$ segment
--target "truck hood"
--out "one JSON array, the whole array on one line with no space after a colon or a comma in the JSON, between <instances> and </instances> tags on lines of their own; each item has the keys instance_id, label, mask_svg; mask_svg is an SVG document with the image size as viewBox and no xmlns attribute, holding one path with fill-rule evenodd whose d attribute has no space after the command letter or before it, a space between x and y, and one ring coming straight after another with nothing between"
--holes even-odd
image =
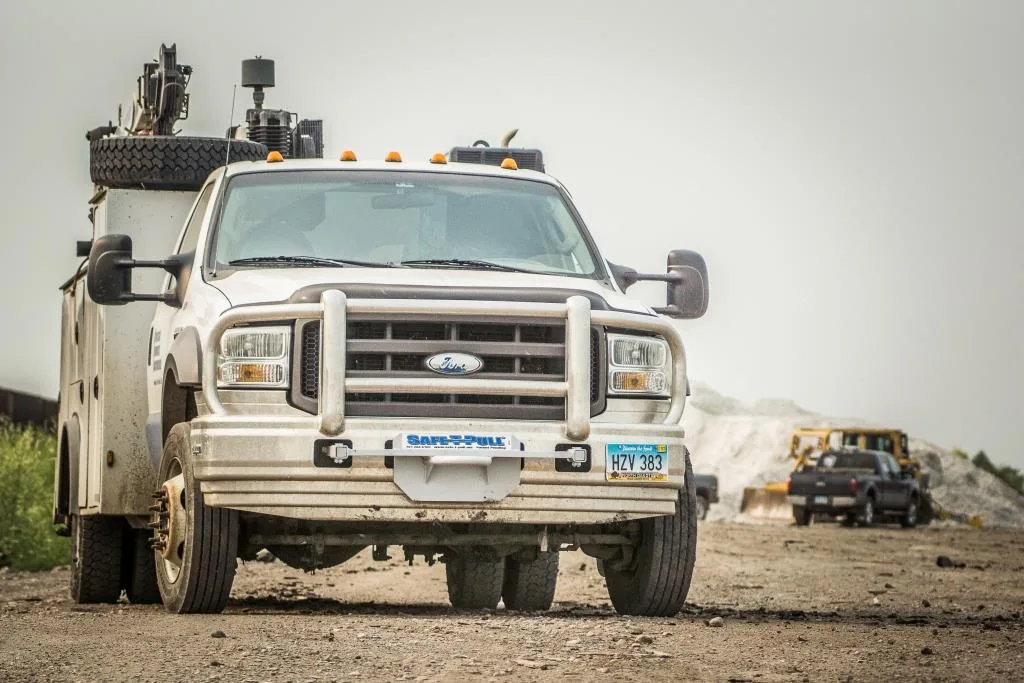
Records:
<instances>
[{"instance_id":1,"label":"truck hood","mask_svg":"<svg viewBox=\"0 0 1024 683\"><path fill-rule=\"evenodd\" d=\"M633 300L595 280L571 277L508 272L429 268L259 268L232 272L228 275L206 280L225 295L232 306L291 301L318 302L320 290L336 287L355 297L380 298L426 298L433 296L444 299L463 298L473 299L555 301L576 292L589 297L593 303L603 301L608 309L652 315L650 308Z\"/></svg>"}]
</instances>

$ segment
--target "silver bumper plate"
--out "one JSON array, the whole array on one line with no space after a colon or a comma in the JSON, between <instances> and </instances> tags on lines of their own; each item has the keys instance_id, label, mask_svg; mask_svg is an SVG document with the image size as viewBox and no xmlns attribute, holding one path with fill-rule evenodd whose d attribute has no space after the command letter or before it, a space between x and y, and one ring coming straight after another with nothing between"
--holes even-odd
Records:
<instances>
[{"instance_id":1,"label":"silver bumper plate","mask_svg":"<svg viewBox=\"0 0 1024 683\"><path fill-rule=\"evenodd\" d=\"M523 458L549 459L562 458L581 463L587 461L587 451L580 447L558 452L524 450L522 442L513 435L501 434L464 434L404 433L396 436L393 449L353 449L341 444L332 445L328 454L335 463L342 464L355 457L394 457L393 474L395 484L401 488L411 500L425 502L481 502L502 500L519 485Z\"/></svg>"}]
</instances>

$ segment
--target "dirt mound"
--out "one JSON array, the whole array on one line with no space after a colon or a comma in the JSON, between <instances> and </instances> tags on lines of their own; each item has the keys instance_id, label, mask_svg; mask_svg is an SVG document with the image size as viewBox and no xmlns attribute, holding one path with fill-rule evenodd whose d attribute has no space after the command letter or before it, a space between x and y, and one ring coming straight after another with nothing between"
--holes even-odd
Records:
<instances>
[{"instance_id":1,"label":"dirt mound","mask_svg":"<svg viewBox=\"0 0 1024 683\"><path fill-rule=\"evenodd\" d=\"M786 457L790 432L797 426L872 425L864 419L830 417L809 411L788 400L766 399L750 405L723 395L704 385L696 383L683 418L695 471L718 475L721 502L711 507L708 518L742 521L739 509L743 488L785 479L791 470L791 461ZM923 469L930 473L933 494L938 503L952 513L981 516L984 526L1024 527L1024 497L989 473L931 443L911 437L910 447L922 460Z\"/></svg>"}]
</instances>

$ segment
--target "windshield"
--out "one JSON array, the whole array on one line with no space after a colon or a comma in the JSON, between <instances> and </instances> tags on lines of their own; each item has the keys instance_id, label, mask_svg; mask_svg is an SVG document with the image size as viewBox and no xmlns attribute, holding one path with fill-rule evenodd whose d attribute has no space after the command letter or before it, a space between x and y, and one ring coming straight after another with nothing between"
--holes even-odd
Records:
<instances>
[{"instance_id":1,"label":"windshield","mask_svg":"<svg viewBox=\"0 0 1024 683\"><path fill-rule=\"evenodd\" d=\"M815 469L822 470L863 470L875 472L876 468L876 459L873 454L860 452L827 452L820 459Z\"/></svg>"},{"instance_id":2,"label":"windshield","mask_svg":"<svg viewBox=\"0 0 1024 683\"><path fill-rule=\"evenodd\" d=\"M432 173L316 170L241 174L230 179L218 221L214 250L217 263L269 267L289 265L352 267L399 265L426 268L493 268L600 278L593 251L559 191L547 183L481 176Z\"/></svg>"}]
</instances>

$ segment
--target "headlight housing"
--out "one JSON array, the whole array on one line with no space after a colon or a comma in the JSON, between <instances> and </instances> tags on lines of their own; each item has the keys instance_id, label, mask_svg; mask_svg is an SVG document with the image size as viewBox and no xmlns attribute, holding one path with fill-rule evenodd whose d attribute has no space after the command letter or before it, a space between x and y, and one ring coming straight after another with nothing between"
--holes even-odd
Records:
<instances>
[{"instance_id":1,"label":"headlight housing","mask_svg":"<svg viewBox=\"0 0 1024 683\"><path fill-rule=\"evenodd\" d=\"M607 334L609 364L608 395L633 395L669 397L671 390L671 355L667 342L659 337L640 336L619 334Z\"/></svg>"},{"instance_id":2,"label":"headlight housing","mask_svg":"<svg viewBox=\"0 0 1024 683\"><path fill-rule=\"evenodd\" d=\"M218 387L285 388L289 387L290 367L291 328L283 326L268 327L245 327L228 330L221 339L217 365Z\"/></svg>"}]
</instances>

